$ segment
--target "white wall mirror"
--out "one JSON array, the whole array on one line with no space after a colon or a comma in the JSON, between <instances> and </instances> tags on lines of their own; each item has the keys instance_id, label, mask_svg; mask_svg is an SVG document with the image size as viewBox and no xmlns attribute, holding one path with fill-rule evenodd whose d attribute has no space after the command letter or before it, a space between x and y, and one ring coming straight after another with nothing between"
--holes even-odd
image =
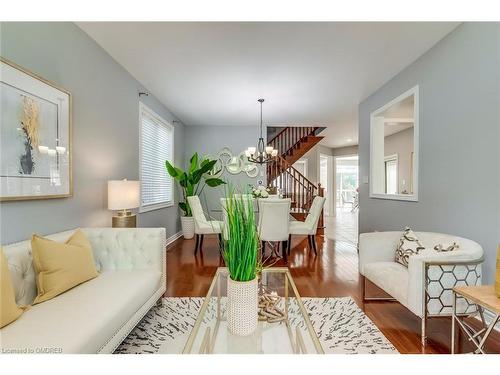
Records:
<instances>
[{"instance_id":1,"label":"white wall mirror","mask_svg":"<svg viewBox=\"0 0 500 375\"><path fill-rule=\"evenodd\" d=\"M418 105L419 88L416 86L370 114L370 197L375 198L414 201L418 201L418 136L419 132Z\"/></svg>"}]
</instances>

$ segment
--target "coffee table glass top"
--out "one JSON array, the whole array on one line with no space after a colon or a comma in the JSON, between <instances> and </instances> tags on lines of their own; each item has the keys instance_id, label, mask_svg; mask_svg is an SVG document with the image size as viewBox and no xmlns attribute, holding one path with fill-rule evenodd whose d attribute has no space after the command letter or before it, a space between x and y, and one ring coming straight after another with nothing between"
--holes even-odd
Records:
<instances>
[{"instance_id":1,"label":"coffee table glass top","mask_svg":"<svg viewBox=\"0 0 500 375\"><path fill-rule=\"evenodd\" d=\"M259 285L261 290L264 289L268 292L275 292L278 297L277 307L284 313L284 319L279 322L270 323L259 319L258 327L252 335L243 337L231 334L227 327L226 307L227 303L227 286L228 270L224 267L218 268L192 330L182 353L204 354L240 354L244 353L253 354L286 354L301 353L324 354L323 349L313 328L288 268L282 267L276 267L263 269Z\"/></svg>"}]
</instances>

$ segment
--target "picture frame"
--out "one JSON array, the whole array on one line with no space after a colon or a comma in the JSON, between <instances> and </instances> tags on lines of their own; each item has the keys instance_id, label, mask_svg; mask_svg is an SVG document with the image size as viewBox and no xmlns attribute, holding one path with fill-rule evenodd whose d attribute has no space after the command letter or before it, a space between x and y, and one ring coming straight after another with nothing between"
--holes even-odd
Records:
<instances>
[{"instance_id":1,"label":"picture frame","mask_svg":"<svg viewBox=\"0 0 500 375\"><path fill-rule=\"evenodd\" d=\"M1 162L0 175L0 201L16 201L42 199L66 198L73 196L72 145L72 97L70 92L0 56L0 158Z\"/></svg>"}]
</instances>

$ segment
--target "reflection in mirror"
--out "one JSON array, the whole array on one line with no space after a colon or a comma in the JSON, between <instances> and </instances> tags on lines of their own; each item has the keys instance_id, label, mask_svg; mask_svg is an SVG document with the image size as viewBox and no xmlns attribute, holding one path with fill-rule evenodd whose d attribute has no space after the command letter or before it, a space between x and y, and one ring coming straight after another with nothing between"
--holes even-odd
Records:
<instances>
[{"instance_id":1,"label":"reflection in mirror","mask_svg":"<svg viewBox=\"0 0 500 375\"><path fill-rule=\"evenodd\" d=\"M417 200L416 184L418 175L415 163L417 159L418 109L418 87L415 87L371 114L371 180L370 191L372 197L406 200Z\"/></svg>"}]
</instances>

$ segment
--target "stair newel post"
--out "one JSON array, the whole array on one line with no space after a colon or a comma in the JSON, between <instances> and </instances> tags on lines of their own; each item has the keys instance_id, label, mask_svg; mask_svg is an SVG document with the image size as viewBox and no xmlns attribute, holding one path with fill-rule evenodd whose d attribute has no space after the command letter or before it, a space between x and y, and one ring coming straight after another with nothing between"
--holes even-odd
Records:
<instances>
[{"instance_id":1,"label":"stair newel post","mask_svg":"<svg viewBox=\"0 0 500 375\"><path fill-rule=\"evenodd\" d=\"M298 180L294 179L293 182L294 187L293 188L294 192L297 192L297 181ZM293 201L296 202L296 200Z\"/></svg>"},{"instance_id":2,"label":"stair newel post","mask_svg":"<svg viewBox=\"0 0 500 375\"><path fill-rule=\"evenodd\" d=\"M279 174L280 182L280 187L284 190L286 190L286 187L284 187L282 179L283 175L283 173L281 173ZM280 173L283 170L281 165L280 166ZM280 161L280 165L282 162L280 159Z\"/></svg>"},{"instance_id":3,"label":"stair newel post","mask_svg":"<svg viewBox=\"0 0 500 375\"><path fill-rule=\"evenodd\" d=\"M317 235L323 235L324 233L324 212L322 208L318 224ZM324 197L324 188L322 187L320 182L318 182L318 194L320 197Z\"/></svg>"}]
</instances>

